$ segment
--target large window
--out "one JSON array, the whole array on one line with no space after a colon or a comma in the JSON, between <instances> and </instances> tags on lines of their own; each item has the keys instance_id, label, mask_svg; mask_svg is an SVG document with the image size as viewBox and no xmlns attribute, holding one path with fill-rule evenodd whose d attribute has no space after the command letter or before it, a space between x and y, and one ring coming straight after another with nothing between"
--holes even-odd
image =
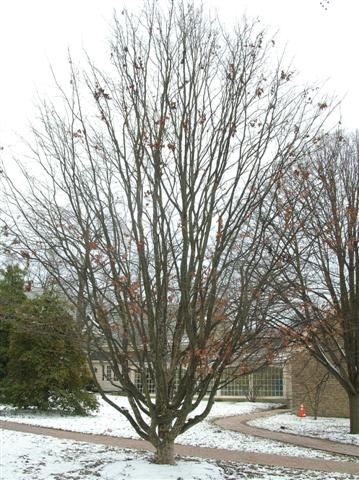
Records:
<instances>
[{"instance_id":1,"label":"large window","mask_svg":"<svg viewBox=\"0 0 359 480\"><path fill-rule=\"evenodd\" d=\"M232 375L234 378L232 382L221 388L219 395L224 396L229 396L250 397L254 398L259 397L279 397L283 396L283 369L280 367L269 366L261 369L255 373L235 378L235 374L233 373L233 369L227 369L223 376L223 380L230 379Z\"/></svg>"}]
</instances>

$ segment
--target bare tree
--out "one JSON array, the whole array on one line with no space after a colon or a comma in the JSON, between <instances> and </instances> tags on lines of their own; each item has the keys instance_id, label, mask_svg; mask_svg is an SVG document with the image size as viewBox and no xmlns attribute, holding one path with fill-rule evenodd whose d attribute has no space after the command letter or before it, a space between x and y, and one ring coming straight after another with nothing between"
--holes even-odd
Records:
<instances>
[{"instance_id":1,"label":"bare tree","mask_svg":"<svg viewBox=\"0 0 359 480\"><path fill-rule=\"evenodd\" d=\"M138 434L156 447L158 463L174 463L174 438L205 418L212 406L225 367L233 364L245 374L255 362L267 363L273 353L267 316L273 298L268 289L269 278L275 274L276 260L267 260L262 236L271 220L271 210L260 211L269 192L277 188L276 179L301 153L321 125L325 113L313 90L296 88L290 71L277 60L273 40L245 21L230 34L225 32L217 20L209 21L201 10L172 2L165 16L156 6L147 6L138 18L125 12L116 20L111 48L111 72L105 73L91 66L81 77L71 62L71 93L62 90L63 105L44 103L41 112L42 125L34 129L36 144L32 149L41 177L35 179L23 168L28 187L27 193L8 177L9 210L22 214L22 227L15 232L23 250L47 270L77 307L78 317L87 327L89 352L102 349L129 401L132 412L118 406L102 391L103 398L127 418Z\"/></svg>"},{"instance_id":2,"label":"bare tree","mask_svg":"<svg viewBox=\"0 0 359 480\"><path fill-rule=\"evenodd\" d=\"M310 387L305 382L304 387L306 389L307 397L310 403L313 410L313 415L315 420L317 420L320 406L323 396L325 393L325 388L327 384L330 374L327 370L319 379L314 386Z\"/></svg>"},{"instance_id":3,"label":"bare tree","mask_svg":"<svg viewBox=\"0 0 359 480\"><path fill-rule=\"evenodd\" d=\"M283 310L276 312L276 323L281 322L281 331L288 335L290 339L300 343L337 379L347 392L349 400L351 433L359 433L359 295L358 216L359 194L359 134L347 135L340 132L333 135L318 137L315 141L316 147L303 162L296 165L290 174L281 180L282 184L277 197L278 217L270 240L274 242L278 232L287 244L280 260L284 263L282 273L276 278L282 282L276 291L283 303ZM283 288L284 281L288 287Z\"/></svg>"},{"instance_id":4,"label":"bare tree","mask_svg":"<svg viewBox=\"0 0 359 480\"><path fill-rule=\"evenodd\" d=\"M292 405L296 407L305 402L307 414L309 405L309 413L314 416L314 419L317 419L319 414L323 399L330 394L328 387L330 387L330 380L333 380L332 376L328 370L324 368L304 350L304 351L297 351L294 357L294 364L292 364L292 378L295 377L294 381L296 385L295 390L296 399L293 399L297 405ZM325 407L321 409L324 414Z\"/></svg>"}]
</instances>

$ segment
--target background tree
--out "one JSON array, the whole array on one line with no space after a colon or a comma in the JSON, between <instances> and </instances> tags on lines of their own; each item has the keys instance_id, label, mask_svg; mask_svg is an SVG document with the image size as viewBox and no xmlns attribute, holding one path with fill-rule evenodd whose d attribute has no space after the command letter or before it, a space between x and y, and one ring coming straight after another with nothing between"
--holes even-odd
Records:
<instances>
[{"instance_id":1,"label":"background tree","mask_svg":"<svg viewBox=\"0 0 359 480\"><path fill-rule=\"evenodd\" d=\"M17 308L25 301L26 297L23 290L24 284L24 272L18 266L8 266L5 271L1 272L2 276L0 283L0 381L7 376L7 365L9 357L9 342L10 332L16 316Z\"/></svg>"},{"instance_id":2,"label":"background tree","mask_svg":"<svg viewBox=\"0 0 359 480\"><path fill-rule=\"evenodd\" d=\"M191 5L171 3L164 15L153 2L137 18L124 11L114 26L109 73L92 66L81 79L71 61L71 93L62 92L64 104L45 103L41 111L42 125L34 129L35 140L33 151L41 181L22 169L29 188L26 194L9 179L9 209L23 216L21 227L14 233L29 256L42 264L76 306L79 321L86 325L89 351L102 350L129 400L131 412L115 404L102 392L102 397L128 419L139 435L156 446L158 463L174 463L174 438L205 418L212 406L225 367L234 365L244 373L269 361L274 350L267 315L273 299L268 286L270 277L276 274L276 261L265 261L264 233L273 213L261 209L276 180L301 153L321 125L327 103L316 99L317 89L297 89L293 83L293 72L279 63L272 39L246 21L227 34L217 20L211 21Z\"/></svg>"},{"instance_id":3,"label":"background tree","mask_svg":"<svg viewBox=\"0 0 359 480\"><path fill-rule=\"evenodd\" d=\"M313 415L315 420L317 420L320 406L326 392L325 392L328 381L330 377L330 373L327 369L325 372L320 374L313 382L313 378L311 379L304 379L303 386L306 393L306 399L309 403L313 411ZM303 371L307 366L305 363L303 366Z\"/></svg>"},{"instance_id":4,"label":"background tree","mask_svg":"<svg viewBox=\"0 0 359 480\"><path fill-rule=\"evenodd\" d=\"M91 378L88 368L86 358L81 341L81 334L71 314L61 300L53 294L46 293L33 299L28 299L24 301L17 311L9 337L7 375L1 386L1 394L2 400L19 408L36 407L42 410L55 409L76 414L84 414L97 408L97 399L84 389Z\"/></svg>"},{"instance_id":5,"label":"background tree","mask_svg":"<svg viewBox=\"0 0 359 480\"><path fill-rule=\"evenodd\" d=\"M274 243L283 243L283 252L279 259L283 265L282 274L276 278L281 282L276 291L282 302L283 310L275 312L275 321L281 323L280 329L291 340L304 346L314 358L327 368L330 373L335 376L348 394L350 413L350 433L359 433L359 277L358 232L359 180L359 134L347 135L339 132L333 135L318 137L315 141L316 148L301 162L297 163L289 174L281 179L281 187L276 199L278 217L268 239L268 248Z\"/></svg>"}]
</instances>

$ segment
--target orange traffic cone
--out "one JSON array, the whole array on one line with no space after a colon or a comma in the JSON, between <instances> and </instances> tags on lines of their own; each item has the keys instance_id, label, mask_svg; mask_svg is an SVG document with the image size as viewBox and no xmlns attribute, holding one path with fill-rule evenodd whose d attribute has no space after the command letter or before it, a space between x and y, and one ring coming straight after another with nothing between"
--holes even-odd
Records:
<instances>
[{"instance_id":1,"label":"orange traffic cone","mask_svg":"<svg viewBox=\"0 0 359 480\"><path fill-rule=\"evenodd\" d=\"M304 404L301 404L299 409L298 416L301 417L305 417L306 415L304 408Z\"/></svg>"}]
</instances>

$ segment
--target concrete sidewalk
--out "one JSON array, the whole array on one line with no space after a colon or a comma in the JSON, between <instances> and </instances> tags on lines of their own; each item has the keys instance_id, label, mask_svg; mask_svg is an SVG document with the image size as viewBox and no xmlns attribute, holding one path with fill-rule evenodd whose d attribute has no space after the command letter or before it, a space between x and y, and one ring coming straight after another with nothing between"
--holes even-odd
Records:
<instances>
[{"instance_id":1,"label":"concrete sidewalk","mask_svg":"<svg viewBox=\"0 0 359 480\"><path fill-rule=\"evenodd\" d=\"M217 426L245 434L292 444L303 447L329 452L334 454L345 455L359 458L359 446L341 443L323 439L269 430L249 425L248 422L257 418L270 416L288 412L291 410L276 409L278 410L272 410L231 417L222 417L215 420L214 422ZM358 465L358 474L359 472L359 463Z\"/></svg>"},{"instance_id":2,"label":"concrete sidewalk","mask_svg":"<svg viewBox=\"0 0 359 480\"><path fill-rule=\"evenodd\" d=\"M246 463L307 470L313 470L332 473L335 472L349 474L357 474L359 479L359 464L351 462L317 459L311 459L298 457L259 453L246 452L227 450L223 449L188 446L176 444L175 450L178 455L195 457L240 463ZM88 434L34 426L14 422L0 421L0 428L21 432L41 435L90 443L94 443L133 449L153 451L153 447L147 442L138 440L101 435Z\"/></svg>"}]
</instances>

